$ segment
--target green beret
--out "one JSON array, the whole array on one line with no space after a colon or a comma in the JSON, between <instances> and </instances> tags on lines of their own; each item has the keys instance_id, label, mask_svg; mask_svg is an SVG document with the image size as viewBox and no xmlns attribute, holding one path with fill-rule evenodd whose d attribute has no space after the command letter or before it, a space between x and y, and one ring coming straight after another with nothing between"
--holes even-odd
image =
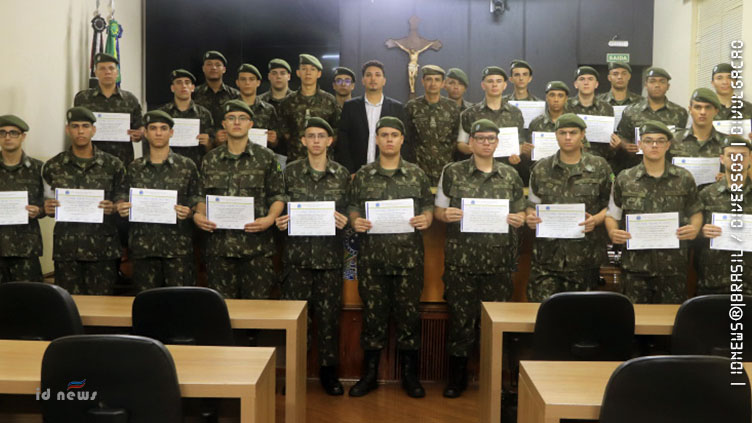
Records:
<instances>
[{"instance_id":1,"label":"green beret","mask_svg":"<svg viewBox=\"0 0 752 423\"><path fill-rule=\"evenodd\" d=\"M552 90L560 90L565 92L568 96L570 92L568 87L565 82L559 81L551 81L549 82L548 82L545 88L545 93L547 93Z\"/></svg>"},{"instance_id":2,"label":"green beret","mask_svg":"<svg viewBox=\"0 0 752 423\"><path fill-rule=\"evenodd\" d=\"M447 73L446 77L451 78L457 80L462 83L465 87L469 87L469 79L464 71L458 68L450 68Z\"/></svg>"},{"instance_id":3,"label":"green beret","mask_svg":"<svg viewBox=\"0 0 752 423\"><path fill-rule=\"evenodd\" d=\"M693 93L690 100L693 100L699 102L709 103L713 105L717 110L721 110L721 105L718 97L716 93L711 90L707 88L697 88Z\"/></svg>"},{"instance_id":4,"label":"green beret","mask_svg":"<svg viewBox=\"0 0 752 423\"><path fill-rule=\"evenodd\" d=\"M299 63L301 66L307 64L311 65L315 67L320 71L322 71L323 67L319 59L312 55L308 54L300 54L299 57Z\"/></svg>"},{"instance_id":5,"label":"green beret","mask_svg":"<svg viewBox=\"0 0 752 423\"><path fill-rule=\"evenodd\" d=\"M277 58L270 60L268 64L268 70L270 71L273 69L278 68L282 68L288 71L288 73L291 73L291 67L288 62L280 58Z\"/></svg>"},{"instance_id":6,"label":"green beret","mask_svg":"<svg viewBox=\"0 0 752 423\"><path fill-rule=\"evenodd\" d=\"M752 151L752 141L745 137L738 135L725 135L721 142L722 149L725 149L727 147L745 147Z\"/></svg>"},{"instance_id":7,"label":"green beret","mask_svg":"<svg viewBox=\"0 0 752 423\"><path fill-rule=\"evenodd\" d=\"M230 100L222 104L223 117L226 113L237 111L244 112L249 115L253 120L254 116L254 113L246 103L238 99L233 99L235 100Z\"/></svg>"},{"instance_id":8,"label":"green beret","mask_svg":"<svg viewBox=\"0 0 752 423\"><path fill-rule=\"evenodd\" d=\"M399 118L390 116L386 116L379 119L376 126L376 132L378 132L380 128L386 127L393 128L399 130L403 135L405 132L403 122Z\"/></svg>"},{"instance_id":9,"label":"green beret","mask_svg":"<svg viewBox=\"0 0 752 423\"><path fill-rule=\"evenodd\" d=\"M164 111L160 110L153 110L148 112L144 116L144 123L147 128L150 123L164 123L168 124L171 129L174 125L174 121L172 117Z\"/></svg>"},{"instance_id":10,"label":"green beret","mask_svg":"<svg viewBox=\"0 0 752 423\"><path fill-rule=\"evenodd\" d=\"M470 133L471 136L478 132L493 132L497 134L499 133L499 129L497 125L492 121L488 119L479 119L472 123Z\"/></svg>"},{"instance_id":11,"label":"green beret","mask_svg":"<svg viewBox=\"0 0 752 423\"><path fill-rule=\"evenodd\" d=\"M227 64L227 61L224 55L218 51L212 50L206 52L203 56L203 61L210 60L218 60L222 61L224 66L228 65Z\"/></svg>"},{"instance_id":12,"label":"green beret","mask_svg":"<svg viewBox=\"0 0 752 423\"><path fill-rule=\"evenodd\" d=\"M651 77L663 77L668 80L672 79L670 75L665 69L657 67L652 67L647 70L646 74L646 78Z\"/></svg>"},{"instance_id":13,"label":"green beret","mask_svg":"<svg viewBox=\"0 0 752 423\"><path fill-rule=\"evenodd\" d=\"M620 68L625 69L631 74L632 73L632 69L630 65L626 62L609 62L608 66L608 70L610 71L614 69Z\"/></svg>"},{"instance_id":14,"label":"green beret","mask_svg":"<svg viewBox=\"0 0 752 423\"><path fill-rule=\"evenodd\" d=\"M500 67L496 66L489 66L485 68L484 68L482 72L482 80L484 80L487 76L492 75L498 75L503 76L505 81L509 80L508 79L506 72Z\"/></svg>"},{"instance_id":15,"label":"green beret","mask_svg":"<svg viewBox=\"0 0 752 423\"><path fill-rule=\"evenodd\" d=\"M342 75L350 76L353 82L356 80L355 73L350 69L346 67L337 67L334 74L335 76Z\"/></svg>"},{"instance_id":16,"label":"green beret","mask_svg":"<svg viewBox=\"0 0 752 423\"><path fill-rule=\"evenodd\" d=\"M105 53L97 53L95 56L95 66L100 63L113 62L117 64L119 64L119 60L115 57L112 55Z\"/></svg>"},{"instance_id":17,"label":"green beret","mask_svg":"<svg viewBox=\"0 0 752 423\"><path fill-rule=\"evenodd\" d=\"M261 75L259 71L254 65L245 63L239 67L237 72L238 74L243 73L250 73L254 74L260 81L262 79Z\"/></svg>"},{"instance_id":18,"label":"green beret","mask_svg":"<svg viewBox=\"0 0 752 423\"><path fill-rule=\"evenodd\" d=\"M525 68L529 70L530 74L532 77L533 71L531 67L528 62L525 61L520 59L516 59L511 62L510 67L510 75L514 69L517 68Z\"/></svg>"},{"instance_id":19,"label":"green beret","mask_svg":"<svg viewBox=\"0 0 752 423\"><path fill-rule=\"evenodd\" d=\"M0 127L7 126L12 126L16 127L23 132L27 132L29 129L28 124L24 120L17 116L9 114L10 115L6 115L0 116Z\"/></svg>"},{"instance_id":20,"label":"green beret","mask_svg":"<svg viewBox=\"0 0 752 423\"><path fill-rule=\"evenodd\" d=\"M170 79L172 83L175 79L176 79L184 77L189 78L192 82L194 85L196 82L196 78L192 73L187 70L183 69L176 69L178 70L173 70L170 75Z\"/></svg>"},{"instance_id":21,"label":"green beret","mask_svg":"<svg viewBox=\"0 0 752 423\"><path fill-rule=\"evenodd\" d=\"M443 78L446 74L445 70L438 66L434 65L426 65L422 67L422 74L423 76L432 75L441 75Z\"/></svg>"},{"instance_id":22,"label":"green beret","mask_svg":"<svg viewBox=\"0 0 752 423\"><path fill-rule=\"evenodd\" d=\"M666 135L669 141L673 139L673 134L671 130L662 122L654 120L650 120L645 122L640 128L640 133L641 135L649 133L662 133Z\"/></svg>"},{"instance_id":23,"label":"green beret","mask_svg":"<svg viewBox=\"0 0 752 423\"><path fill-rule=\"evenodd\" d=\"M587 66L580 66L575 72L574 77L575 81L579 76L586 75L592 75L596 77L596 79L598 79L600 75L599 74L593 67Z\"/></svg>"},{"instance_id":24,"label":"green beret","mask_svg":"<svg viewBox=\"0 0 752 423\"><path fill-rule=\"evenodd\" d=\"M731 65L728 63L722 63L714 66L712 72L712 76L713 76L717 73L731 73L733 69Z\"/></svg>"},{"instance_id":25,"label":"green beret","mask_svg":"<svg viewBox=\"0 0 752 423\"><path fill-rule=\"evenodd\" d=\"M572 113L565 113L558 118L555 125L555 130L558 130L560 128L575 128L586 129L587 125L583 119L577 115Z\"/></svg>"},{"instance_id":26,"label":"green beret","mask_svg":"<svg viewBox=\"0 0 752 423\"><path fill-rule=\"evenodd\" d=\"M334 134L333 130L329 123L324 119L320 117L310 117L306 122L305 129L313 127L321 128L326 130L329 136L333 136Z\"/></svg>"},{"instance_id":27,"label":"green beret","mask_svg":"<svg viewBox=\"0 0 752 423\"><path fill-rule=\"evenodd\" d=\"M67 111L66 116L68 124L75 121L84 121L92 123L96 123L97 119L93 112L87 108L83 107L73 107Z\"/></svg>"}]
</instances>

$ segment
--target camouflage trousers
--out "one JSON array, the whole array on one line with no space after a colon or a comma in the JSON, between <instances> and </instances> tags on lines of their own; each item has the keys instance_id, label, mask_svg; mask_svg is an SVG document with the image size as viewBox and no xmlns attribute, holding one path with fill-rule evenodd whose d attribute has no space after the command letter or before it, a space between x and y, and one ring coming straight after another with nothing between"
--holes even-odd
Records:
<instances>
[{"instance_id":1,"label":"camouflage trousers","mask_svg":"<svg viewBox=\"0 0 752 423\"><path fill-rule=\"evenodd\" d=\"M623 292L634 304L682 304L687 298L687 274L650 276L649 274L638 273L623 271L622 275L623 287Z\"/></svg>"},{"instance_id":2,"label":"camouflage trousers","mask_svg":"<svg viewBox=\"0 0 752 423\"><path fill-rule=\"evenodd\" d=\"M0 257L0 283L18 281L25 281L42 282L43 280L40 263L38 257Z\"/></svg>"},{"instance_id":3,"label":"camouflage trousers","mask_svg":"<svg viewBox=\"0 0 752 423\"><path fill-rule=\"evenodd\" d=\"M97 149L113 155L122 161L123 164L126 168L134 159L134 155L133 144L130 142L121 142L99 141L93 141L92 143ZM147 141L146 145L148 145Z\"/></svg>"},{"instance_id":4,"label":"camouflage trousers","mask_svg":"<svg viewBox=\"0 0 752 423\"><path fill-rule=\"evenodd\" d=\"M282 298L286 300L303 300L308 301L308 344L310 349L311 343L312 317L315 316L317 321L319 362L320 366L332 366L337 365L339 352L339 335L343 280L341 268L335 269L305 269L292 266L288 266L283 279L282 292Z\"/></svg>"},{"instance_id":5,"label":"camouflage trousers","mask_svg":"<svg viewBox=\"0 0 752 423\"><path fill-rule=\"evenodd\" d=\"M259 255L254 257L244 257L240 258L211 256L207 257L208 286L220 292L225 298L244 299L266 299L270 298L272 288L276 279L271 258Z\"/></svg>"},{"instance_id":6,"label":"camouflage trousers","mask_svg":"<svg viewBox=\"0 0 752 423\"><path fill-rule=\"evenodd\" d=\"M471 274L462 272L452 266L446 266L443 278L445 288L445 296L449 309L450 318L447 345L447 352L452 356L467 357L476 341L477 337L477 326L480 316L481 301L510 301L514 288L510 270L492 274Z\"/></svg>"},{"instance_id":7,"label":"camouflage trousers","mask_svg":"<svg viewBox=\"0 0 752 423\"><path fill-rule=\"evenodd\" d=\"M136 288L140 291L159 287L174 286L193 286L196 284L195 261L193 256L186 256L172 258L152 257L133 260L133 282Z\"/></svg>"},{"instance_id":8,"label":"camouflage trousers","mask_svg":"<svg viewBox=\"0 0 752 423\"><path fill-rule=\"evenodd\" d=\"M55 283L68 291L71 295L112 295L113 287L117 280L117 260L82 261L74 260L68 261L56 260L54 264L55 272Z\"/></svg>"},{"instance_id":9,"label":"camouflage trousers","mask_svg":"<svg viewBox=\"0 0 752 423\"><path fill-rule=\"evenodd\" d=\"M397 347L401 350L417 350L420 346L420 317L418 309L423 283L423 265L408 270L402 275L390 275L378 274L377 270L366 266L358 265L358 292L364 304L361 344L364 350L380 350L386 346L389 318L391 314L396 327Z\"/></svg>"},{"instance_id":10,"label":"camouflage trousers","mask_svg":"<svg viewBox=\"0 0 752 423\"><path fill-rule=\"evenodd\" d=\"M531 265L530 275L527 286L527 299L531 302L542 302L550 296L556 293L562 292L585 291L596 289L598 283L600 271L598 268L569 272L561 272L545 269L533 262Z\"/></svg>"}]
</instances>

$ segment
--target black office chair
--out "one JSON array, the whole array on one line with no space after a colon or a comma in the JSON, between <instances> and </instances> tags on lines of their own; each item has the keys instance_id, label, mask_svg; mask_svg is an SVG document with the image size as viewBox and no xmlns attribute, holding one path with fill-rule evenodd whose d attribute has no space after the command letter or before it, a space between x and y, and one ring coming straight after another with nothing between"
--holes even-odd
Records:
<instances>
[{"instance_id":1,"label":"black office chair","mask_svg":"<svg viewBox=\"0 0 752 423\"><path fill-rule=\"evenodd\" d=\"M730 331L731 323L742 323L744 329L752 328L752 314L744 313L738 321L732 321L730 317L731 304L729 295L708 295L692 298L684 302L680 307L676 315L671 340L671 354L690 355L716 355L726 357L731 357L731 332L741 333L742 330ZM745 361L752 361L752 346L742 338L738 338L736 344L748 346L740 351ZM744 296L744 303L752 305L752 296Z\"/></svg>"},{"instance_id":2,"label":"black office chair","mask_svg":"<svg viewBox=\"0 0 752 423\"><path fill-rule=\"evenodd\" d=\"M610 292L566 292L552 295L541 304L537 315L533 339L533 358L537 360L580 361L622 361L631 357L635 321L633 305L627 297L621 294Z\"/></svg>"},{"instance_id":3,"label":"black office chair","mask_svg":"<svg viewBox=\"0 0 752 423\"><path fill-rule=\"evenodd\" d=\"M606 387L600 414L600 423L707 423L711 422L736 423L749 423L752 418L752 403L748 377L742 369L740 375L729 376L731 360L727 358L707 356L651 356L636 358L624 363L615 370ZM746 386L730 386L730 382L746 382Z\"/></svg>"},{"instance_id":4,"label":"black office chair","mask_svg":"<svg viewBox=\"0 0 752 423\"><path fill-rule=\"evenodd\" d=\"M51 342L43 357L41 376L41 393L50 390L50 398L41 401L44 423L67 423L77 421L92 423L178 423L182 421L181 397L174 362L169 352L161 342L146 337L123 335L80 335L60 338Z\"/></svg>"},{"instance_id":5,"label":"black office chair","mask_svg":"<svg viewBox=\"0 0 752 423\"><path fill-rule=\"evenodd\" d=\"M64 336L82 334L83 330L81 319L76 305L69 293L64 289L58 286L39 282L9 282L0 284L0 339L29 340L51 340Z\"/></svg>"}]
</instances>

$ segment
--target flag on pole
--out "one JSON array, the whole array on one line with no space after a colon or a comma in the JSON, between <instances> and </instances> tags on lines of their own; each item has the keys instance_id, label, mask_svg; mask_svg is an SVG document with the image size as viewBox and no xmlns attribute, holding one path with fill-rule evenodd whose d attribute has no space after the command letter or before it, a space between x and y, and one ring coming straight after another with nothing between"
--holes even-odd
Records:
<instances>
[{"instance_id":1,"label":"flag on pole","mask_svg":"<svg viewBox=\"0 0 752 423\"><path fill-rule=\"evenodd\" d=\"M119 49L119 41L123 33L123 27L113 18L109 21L107 33L108 34L105 49L105 53L109 54L117 58L120 63L121 59ZM118 71L117 85L120 86L122 75L119 63L118 65Z\"/></svg>"}]
</instances>

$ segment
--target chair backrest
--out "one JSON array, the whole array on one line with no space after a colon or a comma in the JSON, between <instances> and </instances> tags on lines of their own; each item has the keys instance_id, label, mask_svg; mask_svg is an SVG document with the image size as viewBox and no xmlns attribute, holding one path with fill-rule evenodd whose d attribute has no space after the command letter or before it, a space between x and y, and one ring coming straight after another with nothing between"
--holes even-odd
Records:
<instances>
[{"instance_id":1,"label":"chair backrest","mask_svg":"<svg viewBox=\"0 0 752 423\"><path fill-rule=\"evenodd\" d=\"M735 332L741 336L743 329L752 328L752 314L747 313L741 308L742 312L738 314L738 320L732 320L731 302L728 294L708 295L691 298L683 303L676 314L671 341L671 348L672 354L694 355L716 355L726 357L731 357L731 341L734 337L731 332ZM752 346L744 347L750 343L745 341L742 336L736 340L736 345L743 348L739 350L733 350L740 352L745 361L752 361ZM744 303L752 305L752 296L744 296ZM740 328L732 331L732 325L736 325ZM745 353L749 351L750 357Z\"/></svg>"},{"instance_id":2,"label":"chair backrest","mask_svg":"<svg viewBox=\"0 0 752 423\"><path fill-rule=\"evenodd\" d=\"M637 358L624 363L615 370L606 387L600 414L600 423L705 423L712 422L735 423L749 423L752 418L752 403L748 377L743 369L739 375L730 376L729 372L731 360L727 358L708 356L652 356ZM730 386L730 382L746 383L744 386Z\"/></svg>"},{"instance_id":3,"label":"chair backrest","mask_svg":"<svg viewBox=\"0 0 752 423\"><path fill-rule=\"evenodd\" d=\"M41 401L44 421L48 423L67 423L77 421L96 423L124 423L128 422L151 423L178 423L182 421L182 403L175 366L171 355L164 345L158 341L144 337L125 335L79 335L60 338L51 342L43 357L41 376L41 392L44 396L49 388L49 398Z\"/></svg>"},{"instance_id":4,"label":"chair backrest","mask_svg":"<svg viewBox=\"0 0 752 423\"><path fill-rule=\"evenodd\" d=\"M228 311L224 298L216 290L200 287L166 287L142 291L134 299L132 310L133 334L157 339L166 344L225 346L235 345Z\"/></svg>"},{"instance_id":5,"label":"chair backrest","mask_svg":"<svg viewBox=\"0 0 752 423\"><path fill-rule=\"evenodd\" d=\"M610 292L566 292L552 295L541 304L537 315L533 339L533 358L537 360L592 361L622 361L631 357L632 346L634 334L634 307L626 295Z\"/></svg>"},{"instance_id":6,"label":"chair backrest","mask_svg":"<svg viewBox=\"0 0 752 423\"><path fill-rule=\"evenodd\" d=\"M58 286L39 282L10 282L0 284L0 339L31 340L52 340L59 337L83 333L82 322L76 305L69 293L64 289Z\"/></svg>"}]
</instances>

